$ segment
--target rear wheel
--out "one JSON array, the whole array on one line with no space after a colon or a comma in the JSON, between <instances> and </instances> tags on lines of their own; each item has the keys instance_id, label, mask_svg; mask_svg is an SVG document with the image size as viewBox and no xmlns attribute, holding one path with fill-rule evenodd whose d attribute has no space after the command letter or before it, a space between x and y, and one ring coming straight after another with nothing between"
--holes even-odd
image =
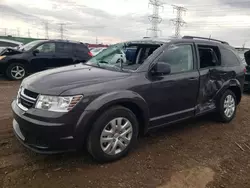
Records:
<instances>
[{"instance_id":1,"label":"rear wheel","mask_svg":"<svg viewBox=\"0 0 250 188\"><path fill-rule=\"evenodd\" d=\"M237 105L237 100L235 94L230 90L226 90L226 91L222 96L219 102L218 107L219 115L219 119L223 122L229 122L235 117Z\"/></svg>"},{"instance_id":2,"label":"rear wheel","mask_svg":"<svg viewBox=\"0 0 250 188\"><path fill-rule=\"evenodd\" d=\"M101 162L108 162L116 160L121 158L127 154L132 147L133 147L137 140L138 132L138 123L136 118L132 111L126 108L119 106L113 107L104 112L97 120L94 124L92 129L90 132L88 142L88 150L91 155L96 159Z\"/></svg>"},{"instance_id":3,"label":"rear wheel","mask_svg":"<svg viewBox=\"0 0 250 188\"><path fill-rule=\"evenodd\" d=\"M19 80L23 79L26 75L26 70L24 65L22 64L16 63L12 63L14 64L10 64L7 69L6 71L6 75L9 79L14 80Z\"/></svg>"}]
</instances>

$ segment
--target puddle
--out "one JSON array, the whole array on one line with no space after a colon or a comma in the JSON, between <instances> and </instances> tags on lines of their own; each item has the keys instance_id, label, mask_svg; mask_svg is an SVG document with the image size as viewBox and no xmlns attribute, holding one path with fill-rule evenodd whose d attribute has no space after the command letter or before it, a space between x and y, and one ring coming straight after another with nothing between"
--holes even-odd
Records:
<instances>
[{"instance_id":1,"label":"puddle","mask_svg":"<svg viewBox=\"0 0 250 188\"><path fill-rule=\"evenodd\" d=\"M207 167L197 167L195 168L189 169L178 172L172 175L170 181L168 182L164 185L157 187L160 188L205 188L208 183L212 181L213 181L214 175L215 174L213 170Z\"/></svg>"}]
</instances>

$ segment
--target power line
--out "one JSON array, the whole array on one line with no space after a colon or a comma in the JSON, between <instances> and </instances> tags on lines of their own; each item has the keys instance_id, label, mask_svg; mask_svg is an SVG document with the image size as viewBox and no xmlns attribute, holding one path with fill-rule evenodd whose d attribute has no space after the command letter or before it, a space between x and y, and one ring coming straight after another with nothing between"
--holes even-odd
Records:
<instances>
[{"instance_id":1,"label":"power line","mask_svg":"<svg viewBox=\"0 0 250 188\"><path fill-rule=\"evenodd\" d=\"M159 15L159 8L162 7L163 9L163 5L164 3L159 0L149 0L149 5L152 5L153 7L153 14L149 16L149 21L150 21L152 25L151 24L151 28L147 29L147 31L151 31L152 32L151 36L154 37L158 37L158 32L162 32L161 31L160 29L159 31L158 24L161 23L162 19Z\"/></svg>"},{"instance_id":2,"label":"power line","mask_svg":"<svg viewBox=\"0 0 250 188\"><path fill-rule=\"evenodd\" d=\"M171 19L171 21L175 26L175 37L179 38L180 36L180 28L186 23L182 18L182 14L184 11L185 13L187 9L183 7L174 5L172 5L173 7L173 11L175 11L176 9L177 13L176 17L175 19Z\"/></svg>"},{"instance_id":3,"label":"power line","mask_svg":"<svg viewBox=\"0 0 250 188\"><path fill-rule=\"evenodd\" d=\"M217 6L228 5L232 5L236 4L238 5L249 4L250 2L249 0L247 2L246 0L244 1L236 0L238 1L231 1L224 3L220 3L206 4L191 5L187 5L185 6L189 8L194 7L201 7L214 6L219 5Z\"/></svg>"}]
</instances>

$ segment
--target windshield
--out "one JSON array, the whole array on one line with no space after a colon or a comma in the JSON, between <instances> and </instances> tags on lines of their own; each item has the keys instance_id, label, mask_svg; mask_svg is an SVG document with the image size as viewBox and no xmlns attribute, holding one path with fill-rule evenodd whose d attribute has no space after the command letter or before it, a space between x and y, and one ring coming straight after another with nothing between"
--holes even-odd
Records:
<instances>
[{"instance_id":1,"label":"windshield","mask_svg":"<svg viewBox=\"0 0 250 188\"><path fill-rule=\"evenodd\" d=\"M93 57L86 63L88 65L95 66L106 69L118 71L133 71L139 68L143 63L160 45L161 44L153 44L131 43L119 43L114 45L110 46Z\"/></svg>"},{"instance_id":2,"label":"windshield","mask_svg":"<svg viewBox=\"0 0 250 188\"><path fill-rule=\"evenodd\" d=\"M38 40L35 40L37 41L33 41L22 46L20 48L21 51L27 51L31 49L42 41Z\"/></svg>"}]
</instances>

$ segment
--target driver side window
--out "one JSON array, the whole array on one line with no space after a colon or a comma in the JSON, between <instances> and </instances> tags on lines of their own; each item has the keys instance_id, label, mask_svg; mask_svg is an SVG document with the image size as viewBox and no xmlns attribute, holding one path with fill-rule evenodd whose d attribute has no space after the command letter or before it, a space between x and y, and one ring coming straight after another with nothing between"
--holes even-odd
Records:
<instances>
[{"instance_id":1,"label":"driver side window","mask_svg":"<svg viewBox=\"0 0 250 188\"><path fill-rule=\"evenodd\" d=\"M45 53L54 53L55 51L55 43L45 43L41 45L36 49L40 51L38 52Z\"/></svg>"},{"instance_id":2,"label":"driver side window","mask_svg":"<svg viewBox=\"0 0 250 188\"><path fill-rule=\"evenodd\" d=\"M164 62L169 64L171 69L171 73L177 73L184 72L188 71L193 70L193 57L192 46L190 45L170 45L162 55L159 60L159 62Z\"/></svg>"}]
</instances>

